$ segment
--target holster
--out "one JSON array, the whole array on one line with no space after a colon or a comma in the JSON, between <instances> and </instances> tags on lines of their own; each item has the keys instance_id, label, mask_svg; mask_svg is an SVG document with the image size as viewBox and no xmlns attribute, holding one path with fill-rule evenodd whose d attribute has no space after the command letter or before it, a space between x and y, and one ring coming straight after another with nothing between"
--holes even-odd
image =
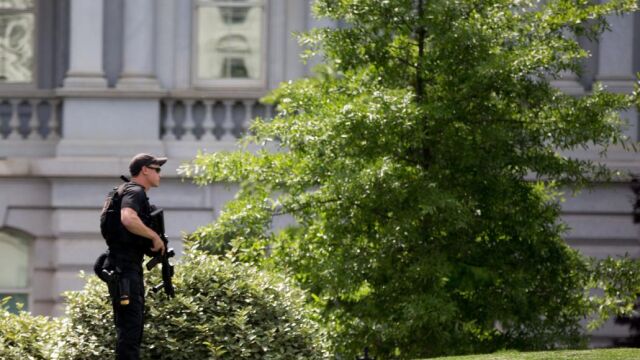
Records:
<instances>
[{"instance_id":1,"label":"holster","mask_svg":"<svg viewBox=\"0 0 640 360\"><path fill-rule=\"evenodd\" d=\"M107 251L99 256L95 262L93 267L95 275L103 281L108 284L113 281L115 266L109 260L109 252Z\"/></svg>"},{"instance_id":2,"label":"holster","mask_svg":"<svg viewBox=\"0 0 640 360\"><path fill-rule=\"evenodd\" d=\"M116 301L125 306L129 304L130 298L130 280L121 276L122 272L120 268L115 264L112 263L114 262L109 256L109 250L99 256L94 265L94 273L107 284L113 302L117 302Z\"/></svg>"}]
</instances>

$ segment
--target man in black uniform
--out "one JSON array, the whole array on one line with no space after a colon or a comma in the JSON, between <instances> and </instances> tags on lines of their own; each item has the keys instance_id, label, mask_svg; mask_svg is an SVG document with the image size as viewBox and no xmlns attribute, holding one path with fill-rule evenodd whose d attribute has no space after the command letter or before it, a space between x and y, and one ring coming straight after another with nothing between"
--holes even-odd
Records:
<instances>
[{"instance_id":1,"label":"man in black uniform","mask_svg":"<svg viewBox=\"0 0 640 360\"><path fill-rule=\"evenodd\" d=\"M144 315L144 289L142 263L144 254L149 251L165 253L165 245L158 234L148 227L151 211L149 201L146 193L149 189L160 185L160 171L167 158L160 158L147 154L138 154L132 158L129 166L131 181L123 185L121 199L121 222L123 226L119 239L109 248L109 261L116 266L119 272L119 286L118 290L110 288L117 334L116 358L119 360L140 359L140 346L142 338Z\"/></svg>"}]
</instances>

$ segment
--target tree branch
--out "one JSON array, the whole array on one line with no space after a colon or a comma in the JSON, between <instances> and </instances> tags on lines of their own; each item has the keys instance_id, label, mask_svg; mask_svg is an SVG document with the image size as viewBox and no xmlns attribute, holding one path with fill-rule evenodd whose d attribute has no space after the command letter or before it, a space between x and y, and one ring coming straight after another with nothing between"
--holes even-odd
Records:
<instances>
[{"instance_id":1,"label":"tree branch","mask_svg":"<svg viewBox=\"0 0 640 360\"><path fill-rule=\"evenodd\" d=\"M422 24L420 23L424 15L424 7L423 0L418 0L417 16L418 18L418 28L416 32L418 45L418 57L416 63L417 64L416 77L415 90L418 103L424 101L424 81L421 73L422 63L424 56L424 44L426 36L426 30Z\"/></svg>"}]
</instances>

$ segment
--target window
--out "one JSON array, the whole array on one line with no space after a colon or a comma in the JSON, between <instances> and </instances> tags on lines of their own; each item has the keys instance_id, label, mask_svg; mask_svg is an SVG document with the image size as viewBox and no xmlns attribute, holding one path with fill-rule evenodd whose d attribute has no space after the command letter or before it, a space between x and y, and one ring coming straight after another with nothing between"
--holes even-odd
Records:
<instances>
[{"instance_id":1,"label":"window","mask_svg":"<svg viewBox=\"0 0 640 360\"><path fill-rule=\"evenodd\" d=\"M243 58L225 58L223 64L221 73L224 77L237 78L246 78L248 73L245 63Z\"/></svg>"},{"instance_id":2,"label":"window","mask_svg":"<svg viewBox=\"0 0 640 360\"><path fill-rule=\"evenodd\" d=\"M223 22L227 25L241 24L246 21L247 15L250 9L247 7L220 7L220 14L221 12Z\"/></svg>"},{"instance_id":3,"label":"window","mask_svg":"<svg viewBox=\"0 0 640 360\"><path fill-rule=\"evenodd\" d=\"M5 83L32 83L34 80L34 51L35 9L34 0L0 0L0 84Z\"/></svg>"},{"instance_id":4,"label":"window","mask_svg":"<svg viewBox=\"0 0 640 360\"><path fill-rule=\"evenodd\" d=\"M195 25L196 51L194 71L195 84L203 86L241 86L260 87L264 86L265 38L266 29L265 24L265 0L198 0L196 4Z\"/></svg>"},{"instance_id":5,"label":"window","mask_svg":"<svg viewBox=\"0 0 640 360\"><path fill-rule=\"evenodd\" d=\"M17 303L24 304L23 310L28 310L29 296L29 280L30 276L29 259L29 240L23 238L12 232L6 231L0 231L0 262L3 270L0 273L0 301L8 296L12 297L8 304L9 311L17 312Z\"/></svg>"}]
</instances>

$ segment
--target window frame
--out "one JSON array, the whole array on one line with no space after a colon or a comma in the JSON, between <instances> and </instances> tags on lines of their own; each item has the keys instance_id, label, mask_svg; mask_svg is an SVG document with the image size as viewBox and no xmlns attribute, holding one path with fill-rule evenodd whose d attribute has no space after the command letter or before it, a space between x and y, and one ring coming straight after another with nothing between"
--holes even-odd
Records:
<instances>
[{"instance_id":1,"label":"window frame","mask_svg":"<svg viewBox=\"0 0 640 360\"><path fill-rule=\"evenodd\" d=\"M198 36L199 20L198 13L199 7L218 6L212 0L194 0L192 3L192 9L191 45L191 82L194 89L212 90L225 88L230 89L240 89L263 90L267 88L267 69L269 29L270 0L247 0L251 4L257 4L262 7L262 17L260 55L260 78L254 79L231 78L217 79L206 79L198 78L198 63L199 59ZM223 6L234 6L231 0L227 0L230 3ZM244 4L236 4L236 6L241 6Z\"/></svg>"},{"instance_id":2,"label":"window frame","mask_svg":"<svg viewBox=\"0 0 640 360\"><path fill-rule=\"evenodd\" d=\"M5 228L0 228L0 233L17 239L24 242L27 247L27 266L28 270L27 281L27 286L23 288L8 288L0 287L0 294L5 294L10 296L17 295L26 295L27 299L25 311L32 312L34 303L33 294L33 283L35 270L34 269L34 239L25 233L11 228L3 227Z\"/></svg>"},{"instance_id":3,"label":"window frame","mask_svg":"<svg viewBox=\"0 0 640 360\"><path fill-rule=\"evenodd\" d=\"M32 77L31 82L11 82L9 83L0 81L0 89L13 91L16 90L34 90L38 88L39 78L38 68L39 58L38 44L39 40L39 22L38 24L39 14L40 0L34 0L34 6L30 10L8 9L4 9L0 8L0 15L11 14L32 13L34 18L32 42L33 56L33 60L31 65Z\"/></svg>"}]
</instances>

